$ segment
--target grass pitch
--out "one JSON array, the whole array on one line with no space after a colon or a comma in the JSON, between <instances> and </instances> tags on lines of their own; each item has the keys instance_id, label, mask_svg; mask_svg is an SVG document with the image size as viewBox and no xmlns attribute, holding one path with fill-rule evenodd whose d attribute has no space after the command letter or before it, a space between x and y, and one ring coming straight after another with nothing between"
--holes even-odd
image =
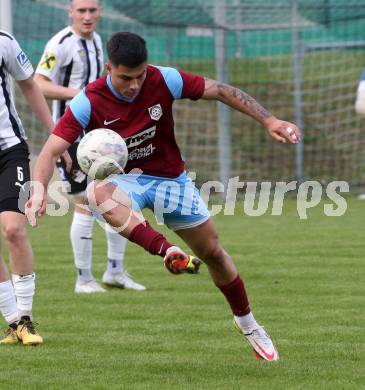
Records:
<instances>
[{"instance_id":1,"label":"grass pitch","mask_svg":"<svg viewBox=\"0 0 365 390\"><path fill-rule=\"evenodd\" d=\"M146 293L114 289L103 295L77 296L73 293L75 274L68 235L70 216L59 218L44 217L38 229L30 231L37 260L37 293L34 312L46 344L38 347L4 346L0 348L1 363L0 388L57 389L290 389L364 389L365 338L364 333L365 314L364 307L365 287L364 202L352 199L344 217L332 218L324 216L322 205L309 212L309 220L299 220L294 200L287 201L284 215L279 217L265 216L256 218L245 216L239 209L234 217L216 216L221 241L233 257L246 282L255 316L268 330L276 341L281 359L278 364L266 364L257 360L246 343L233 329L230 311L221 294L212 284L204 265L200 275L183 275L178 277L168 274L163 267L160 258L151 256L133 244L127 246L126 267L136 280L148 286ZM96 227L94 243L94 274L100 279L105 267L106 247L103 231ZM168 232L170 240L175 235Z\"/></svg>"}]
</instances>

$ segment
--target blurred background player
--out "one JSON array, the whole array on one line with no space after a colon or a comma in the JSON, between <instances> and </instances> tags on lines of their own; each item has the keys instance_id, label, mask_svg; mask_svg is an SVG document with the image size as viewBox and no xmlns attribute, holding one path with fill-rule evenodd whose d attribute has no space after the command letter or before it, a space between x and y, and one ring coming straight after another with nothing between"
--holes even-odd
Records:
<instances>
[{"instance_id":1,"label":"blurred background player","mask_svg":"<svg viewBox=\"0 0 365 390\"><path fill-rule=\"evenodd\" d=\"M356 112L361 115L365 116L365 70L364 70L360 81L358 85L356 97L355 108Z\"/></svg>"},{"instance_id":2,"label":"blurred background player","mask_svg":"<svg viewBox=\"0 0 365 390\"><path fill-rule=\"evenodd\" d=\"M365 116L365 70L364 70L360 81L358 85L355 104L355 110L359 115L364 116ZM360 200L365 200L365 193L361 193L358 197Z\"/></svg>"},{"instance_id":3,"label":"blurred background player","mask_svg":"<svg viewBox=\"0 0 365 390\"><path fill-rule=\"evenodd\" d=\"M269 335L256 321L251 311L244 284L230 256L220 244L215 225L199 193L185 171L185 164L175 140L172 107L174 100L184 98L195 100L202 99L219 101L242 113L249 115L264 126L272 138L279 142L297 144L300 140L300 130L293 124L276 118L244 91L226 84L171 68L148 65L146 42L139 36L132 33L117 33L112 36L107 45L109 60L107 65L108 75L93 82L75 97L39 155L34 171L34 178L39 181L47 188L52 173L50 166L84 130L89 131L100 126L105 117L112 121L111 129L130 140L129 149L130 158L125 169L126 174L118 175L109 181L95 181L88 189L89 200L107 222L131 241L136 243L152 254L163 257L166 268L174 274L197 272L200 261L170 243L135 212L147 208L153 209L155 215L162 214L164 223L186 242L195 254L205 262L214 283L224 295L232 310L235 325L247 340L259 358L269 361L278 361L278 353ZM36 217L44 213L47 199L44 194L36 192L29 201L27 213L32 225L36 225ZM104 210L100 207L114 200L114 206ZM129 172L137 168L144 173L137 175ZM176 207L168 212L165 208L167 203Z\"/></svg>"},{"instance_id":4,"label":"blurred background player","mask_svg":"<svg viewBox=\"0 0 365 390\"><path fill-rule=\"evenodd\" d=\"M2 344L11 344L20 341L26 345L42 344L42 338L37 332L32 321L32 309L35 285L34 258L31 245L27 234L26 220L24 214L24 196L18 200L26 182L30 181L29 154L24 128L15 108L12 92L12 85L11 76L15 79L32 110L50 133L54 125L46 102L42 93L32 78L33 68L25 53L21 49L14 37L4 31L0 31L0 184L0 220L2 233L8 245L9 259L12 272L12 283L8 270L0 253L0 310L9 326L6 332L6 336L0 342Z\"/></svg>"},{"instance_id":5,"label":"blurred background player","mask_svg":"<svg viewBox=\"0 0 365 390\"><path fill-rule=\"evenodd\" d=\"M102 75L104 68L102 42L100 36L95 32L101 13L101 6L99 0L71 0L69 8L69 13L72 23L71 27L66 27L51 38L46 47L36 71L35 80L47 98L52 99L53 119L56 123L64 113L69 100L73 98L82 88ZM57 164L62 179L69 183L69 192L72 196L75 207L70 232L71 241L77 272L77 279L75 287L75 293L84 293L105 292L104 288L96 282L91 271L92 263L92 237L94 218L85 206L86 202L85 191L87 184L87 176L81 171L76 158L76 151L79 142L79 138L61 157ZM108 249L108 259L107 268L101 280L108 285L137 290L145 290L144 286L133 281L129 274L124 269L124 258L126 239L111 230L106 230ZM101 127L108 127L108 123L104 122Z\"/></svg>"}]
</instances>

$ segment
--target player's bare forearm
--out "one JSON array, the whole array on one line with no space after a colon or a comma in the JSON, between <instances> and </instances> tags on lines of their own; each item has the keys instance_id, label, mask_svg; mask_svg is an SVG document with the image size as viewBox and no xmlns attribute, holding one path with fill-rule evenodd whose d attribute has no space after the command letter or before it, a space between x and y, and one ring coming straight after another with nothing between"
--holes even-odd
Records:
<instances>
[{"instance_id":1,"label":"player's bare forearm","mask_svg":"<svg viewBox=\"0 0 365 390\"><path fill-rule=\"evenodd\" d=\"M47 188L53 174L54 167L57 160L64 150L65 150L71 145L61 138L51 134L48 140L42 149L37 159L33 173L33 184L32 188L33 192L26 205L25 214L31 226L35 228L38 224L38 217L41 217L46 212L47 200Z\"/></svg>"},{"instance_id":2,"label":"player's bare forearm","mask_svg":"<svg viewBox=\"0 0 365 390\"><path fill-rule=\"evenodd\" d=\"M265 126L272 138L279 142L284 143L288 141L294 144L300 142L301 136L300 131L295 124L277 119L275 116L258 103L255 99L245 92L233 86L217 82L217 81L205 78L205 90L202 99L213 100L217 100L240 112L248 115L256 120L264 126Z\"/></svg>"},{"instance_id":3,"label":"player's bare forearm","mask_svg":"<svg viewBox=\"0 0 365 390\"><path fill-rule=\"evenodd\" d=\"M34 79L37 84L40 88L42 92L47 99L68 100L72 99L80 91L77 89L70 88L57 85L50 80L46 77L40 74L35 74Z\"/></svg>"},{"instance_id":4,"label":"player's bare forearm","mask_svg":"<svg viewBox=\"0 0 365 390\"><path fill-rule=\"evenodd\" d=\"M252 97L247 93L233 86L209 79L205 77L205 91L202 97L203 99L214 100L218 100L234 109L250 116L266 126L268 120L274 116L262 106Z\"/></svg>"},{"instance_id":5,"label":"player's bare forearm","mask_svg":"<svg viewBox=\"0 0 365 390\"><path fill-rule=\"evenodd\" d=\"M50 133L53 129L54 125L50 112L49 108L45 99L40 89L37 85L32 78L26 80L18 81L19 86L22 92L29 104L32 110L36 115L39 120L46 128Z\"/></svg>"}]
</instances>

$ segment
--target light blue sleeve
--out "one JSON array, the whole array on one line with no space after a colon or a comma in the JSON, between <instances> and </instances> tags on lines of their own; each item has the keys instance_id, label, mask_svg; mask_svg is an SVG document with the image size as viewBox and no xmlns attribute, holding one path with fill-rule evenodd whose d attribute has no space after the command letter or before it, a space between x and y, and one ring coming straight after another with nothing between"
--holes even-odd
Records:
<instances>
[{"instance_id":1,"label":"light blue sleeve","mask_svg":"<svg viewBox=\"0 0 365 390\"><path fill-rule=\"evenodd\" d=\"M164 67L156 66L160 71L170 91L174 98L175 99L180 99L182 94L183 84L183 80L180 74L176 69L169 67Z\"/></svg>"},{"instance_id":2,"label":"light blue sleeve","mask_svg":"<svg viewBox=\"0 0 365 390\"><path fill-rule=\"evenodd\" d=\"M86 95L84 90L82 90L72 99L69 106L71 111L76 119L84 129L86 128L89 123L91 114L91 106L90 101Z\"/></svg>"}]
</instances>

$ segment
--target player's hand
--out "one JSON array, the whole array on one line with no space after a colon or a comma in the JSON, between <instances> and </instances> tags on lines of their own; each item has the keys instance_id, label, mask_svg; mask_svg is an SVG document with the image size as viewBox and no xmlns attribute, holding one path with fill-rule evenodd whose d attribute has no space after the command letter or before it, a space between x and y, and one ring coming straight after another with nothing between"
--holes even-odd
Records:
<instances>
[{"instance_id":1,"label":"player's hand","mask_svg":"<svg viewBox=\"0 0 365 390\"><path fill-rule=\"evenodd\" d=\"M293 144L298 144L301 140L301 135L300 131L295 124L285 121L280 120L274 117L271 117L266 124L267 129L269 132L272 138L281 143L285 143L288 141Z\"/></svg>"},{"instance_id":2,"label":"player's hand","mask_svg":"<svg viewBox=\"0 0 365 390\"><path fill-rule=\"evenodd\" d=\"M70 155L67 150L61 155L61 157L65 165L66 172L69 173L71 172L72 166L72 160L70 156Z\"/></svg>"},{"instance_id":3,"label":"player's hand","mask_svg":"<svg viewBox=\"0 0 365 390\"><path fill-rule=\"evenodd\" d=\"M30 225L34 228L38 226L38 217L39 217L43 216L46 210L47 202L47 201L46 197L42 194L38 194L34 193L27 202L25 206L25 214L27 218Z\"/></svg>"}]
</instances>

